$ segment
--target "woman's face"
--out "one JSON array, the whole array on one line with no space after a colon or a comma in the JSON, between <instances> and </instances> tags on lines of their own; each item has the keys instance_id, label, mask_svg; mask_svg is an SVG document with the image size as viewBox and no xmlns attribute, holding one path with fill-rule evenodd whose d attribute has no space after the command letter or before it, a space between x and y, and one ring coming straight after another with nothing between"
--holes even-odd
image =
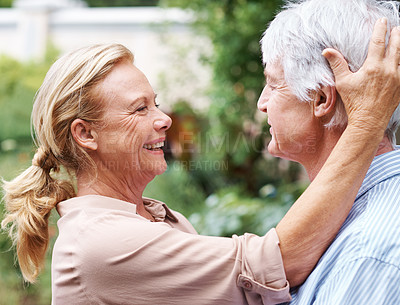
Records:
<instances>
[{"instance_id":1,"label":"woman's face","mask_svg":"<svg viewBox=\"0 0 400 305\"><path fill-rule=\"evenodd\" d=\"M100 93L103 98L104 108L104 126L98 132L98 146L96 155L99 161L99 166L120 176L127 178L132 174L137 180L146 177L152 179L166 170L166 164L162 147L164 143L166 130L171 126L171 119L158 108L156 102L156 95L144 74L130 62L122 61L116 65L99 86Z\"/></svg>"}]
</instances>

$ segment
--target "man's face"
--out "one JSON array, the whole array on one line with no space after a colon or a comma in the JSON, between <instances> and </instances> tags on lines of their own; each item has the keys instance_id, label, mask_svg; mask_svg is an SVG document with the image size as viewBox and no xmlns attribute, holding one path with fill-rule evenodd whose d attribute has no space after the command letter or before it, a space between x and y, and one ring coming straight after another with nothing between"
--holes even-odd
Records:
<instances>
[{"instance_id":1,"label":"man's face","mask_svg":"<svg viewBox=\"0 0 400 305\"><path fill-rule=\"evenodd\" d=\"M317 127L316 120L314 116L312 103L304 102L300 101L292 92L285 81L284 72L280 64L274 64L265 66L266 84L262 92L258 102L258 110L268 113L268 124L271 126L270 131L272 138L268 146L268 151L274 156L292 160L303 164L316 149L317 131Z\"/></svg>"}]
</instances>

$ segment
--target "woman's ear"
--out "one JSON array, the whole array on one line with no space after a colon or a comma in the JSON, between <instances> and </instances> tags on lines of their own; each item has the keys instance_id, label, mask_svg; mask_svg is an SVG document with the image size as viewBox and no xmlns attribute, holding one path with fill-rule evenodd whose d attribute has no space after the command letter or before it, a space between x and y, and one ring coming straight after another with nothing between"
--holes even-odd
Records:
<instances>
[{"instance_id":1,"label":"woman's ear","mask_svg":"<svg viewBox=\"0 0 400 305\"><path fill-rule=\"evenodd\" d=\"M97 140L97 134L90 123L84 120L80 119L75 119L72 123L70 129L71 127L71 132L74 139L77 143L79 145L84 148L94 151L97 150L98 145Z\"/></svg>"},{"instance_id":2,"label":"woman's ear","mask_svg":"<svg viewBox=\"0 0 400 305\"><path fill-rule=\"evenodd\" d=\"M337 96L336 89L334 86L323 86L318 92L316 97L314 101L313 100L314 106L313 104L314 114L315 116L321 118L327 116L327 115L331 117L334 114L335 110L336 100Z\"/></svg>"}]
</instances>

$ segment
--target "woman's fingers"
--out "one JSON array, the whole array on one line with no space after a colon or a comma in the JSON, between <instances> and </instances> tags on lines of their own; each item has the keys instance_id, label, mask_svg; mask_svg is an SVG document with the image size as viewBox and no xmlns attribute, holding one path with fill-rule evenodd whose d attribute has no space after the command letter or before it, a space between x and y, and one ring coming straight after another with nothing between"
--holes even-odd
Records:
<instances>
[{"instance_id":1,"label":"woman's fingers","mask_svg":"<svg viewBox=\"0 0 400 305\"><path fill-rule=\"evenodd\" d=\"M400 63L400 27L396 27L392 29L389 42L387 48L387 55L386 55L391 64L398 67Z\"/></svg>"},{"instance_id":2,"label":"woman's fingers","mask_svg":"<svg viewBox=\"0 0 400 305\"><path fill-rule=\"evenodd\" d=\"M349 69L348 64L341 53L336 50L331 48L326 48L322 53L323 56L327 59L332 70L336 81L344 78L352 72Z\"/></svg>"},{"instance_id":3,"label":"woman's fingers","mask_svg":"<svg viewBox=\"0 0 400 305\"><path fill-rule=\"evenodd\" d=\"M323 54L328 61L333 71L335 78L335 85L338 92L342 99L348 115L348 122L360 125L360 121L367 128L386 127L391 115L399 103L400 97L400 71L399 67L400 59L400 30L397 28L392 31L387 48L385 46L388 22L386 18L381 18L375 23L369 46L367 58L363 65L357 72L353 73L349 69L347 63L344 58L338 51L331 49L324 50Z\"/></svg>"},{"instance_id":4,"label":"woman's fingers","mask_svg":"<svg viewBox=\"0 0 400 305\"><path fill-rule=\"evenodd\" d=\"M374 60L379 61L383 59L386 53L385 42L387 30L387 20L386 18L382 18L377 20L374 26L369 46L368 53L367 61L370 60Z\"/></svg>"}]
</instances>

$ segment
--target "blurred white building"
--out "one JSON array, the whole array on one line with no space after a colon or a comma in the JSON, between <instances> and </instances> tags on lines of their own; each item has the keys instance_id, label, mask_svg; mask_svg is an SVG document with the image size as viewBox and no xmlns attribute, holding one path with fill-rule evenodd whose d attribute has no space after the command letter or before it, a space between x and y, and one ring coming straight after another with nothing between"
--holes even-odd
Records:
<instances>
[{"instance_id":1,"label":"blurred white building","mask_svg":"<svg viewBox=\"0 0 400 305\"><path fill-rule=\"evenodd\" d=\"M202 52L210 52L211 46L207 39L195 35L192 31L190 25L192 17L189 13L178 9L164 9L156 7L91 8L86 7L81 0L15 0L12 9L0 9L0 54L6 54L21 60L41 60L46 52L47 43L51 42L62 54L71 50L93 43L114 42L120 43L128 47L135 54L135 63L147 76L160 97L160 101L169 104L181 100L191 101L194 107L202 109L207 106L208 102L203 96L203 91L207 87L210 77L210 73L199 61Z\"/></svg>"}]
</instances>

